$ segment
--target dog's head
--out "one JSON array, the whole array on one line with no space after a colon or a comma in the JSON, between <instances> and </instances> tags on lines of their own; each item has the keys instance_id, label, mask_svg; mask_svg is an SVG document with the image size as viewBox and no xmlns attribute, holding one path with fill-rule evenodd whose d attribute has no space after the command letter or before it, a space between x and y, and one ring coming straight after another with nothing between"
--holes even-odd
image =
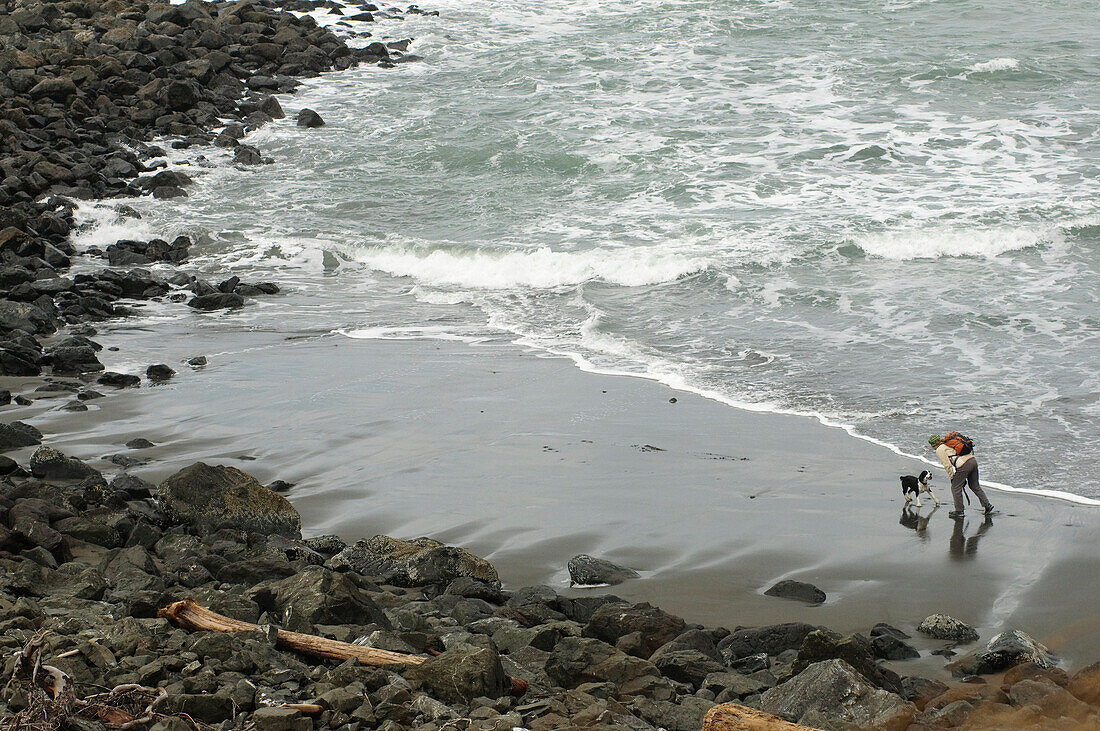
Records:
<instances>
[{"instance_id":1,"label":"dog's head","mask_svg":"<svg viewBox=\"0 0 1100 731\"><path fill-rule=\"evenodd\" d=\"M933 474L929 471L925 470L920 473L918 477L918 482L922 485L927 485L930 481Z\"/></svg>"}]
</instances>

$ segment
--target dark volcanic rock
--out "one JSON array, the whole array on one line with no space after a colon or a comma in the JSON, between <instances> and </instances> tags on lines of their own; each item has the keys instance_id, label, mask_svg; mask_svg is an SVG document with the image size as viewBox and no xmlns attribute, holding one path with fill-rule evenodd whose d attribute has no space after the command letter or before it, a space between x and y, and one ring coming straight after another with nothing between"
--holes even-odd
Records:
<instances>
[{"instance_id":1,"label":"dark volcanic rock","mask_svg":"<svg viewBox=\"0 0 1100 731\"><path fill-rule=\"evenodd\" d=\"M286 499L268 490L250 475L232 467L208 465L198 462L174 474L158 486L156 493L162 509L172 519L192 526L202 531L211 532L221 528L230 528L300 538L301 520L299 514Z\"/></svg>"},{"instance_id":2,"label":"dark volcanic rock","mask_svg":"<svg viewBox=\"0 0 1100 731\"><path fill-rule=\"evenodd\" d=\"M813 664L786 683L765 692L760 698L760 709L795 723L805 723L817 728L873 728L899 731L907 727L917 710L915 706L893 693L876 688L842 659L832 659Z\"/></svg>"},{"instance_id":3,"label":"dark volcanic rock","mask_svg":"<svg viewBox=\"0 0 1100 731\"><path fill-rule=\"evenodd\" d=\"M411 667L405 674L410 681L419 683L433 695L448 703L468 704L476 697L496 698L502 696L507 689L507 679L498 654L491 649L462 647L446 651L420 665Z\"/></svg>"},{"instance_id":4,"label":"dark volcanic rock","mask_svg":"<svg viewBox=\"0 0 1100 731\"><path fill-rule=\"evenodd\" d=\"M251 594L261 607L280 610L290 620L286 629L308 632L312 631L311 625L353 624L358 625L374 624L386 629L390 629L390 621L370 597L345 575L317 566L310 566L293 576L279 581L266 583L253 589Z\"/></svg>"},{"instance_id":5,"label":"dark volcanic rock","mask_svg":"<svg viewBox=\"0 0 1100 731\"><path fill-rule=\"evenodd\" d=\"M213 310L227 308L239 308L244 306L245 302L244 298L240 295L233 293L214 292L209 294L201 295L194 297L187 303L190 307L201 310Z\"/></svg>"},{"instance_id":6,"label":"dark volcanic rock","mask_svg":"<svg viewBox=\"0 0 1100 731\"><path fill-rule=\"evenodd\" d=\"M155 364L149 366L146 370L146 376L150 381L157 382L164 382L172 378L177 373L166 364Z\"/></svg>"},{"instance_id":7,"label":"dark volcanic rock","mask_svg":"<svg viewBox=\"0 0 1100 731\"><path fill-rule=\"evenodd\" d=\"M0 451L6 451L12 449L40 444L42 439L42 433L34 427L19 421L7 423L0 423Z\"/></svg>"},{"instance_id":8,"label":"dark volcanic rock","mask_svg":"<svg viewBox=\"0 0 1100 731\"><path fill-rule=\"evenodd\" d=\"M817 630L808 634L804 640L792 669L795 674L799 673L810 665L828 659L839 658L862 674L869 681L877 686L895 693L900 692L900 677L894 672L879 665L869 640L861 635L855 634L843 637L828 630Z\"/></svg>"},{"instance_id":9,"label":"dark volcanic rock","mask_svg":"<svg viewBox=\"0 0 1100 731\"><path fill-rule=\"evenodd\" d=\"M718 643L718 649L727 663L761 653L775 656L786 650L799 649L807 635L819 628L803 623L786 623L754 628L736 630Z\"/></svg>"},{"instance_id":10,"label":"dark volcanic rock","mask_svg":"<svg viewBox=\"0 0 1100 731\"><path fill-rule=\"evenodd\" d=\"M31 473L38 477L50 480L80 480L85 478L100 475L97 471L76 458L69 458L61 452L50 447L43 446L34 452L30 460Z\"/></svg>"},{"instance_id":11,"label":"dark volcanic rock","mask_svg":"<svg viewBox=\"0 0 1100 731\"><path fill-rule=\"evenodd\" d=\"M298 127L314 128L323 126L325 123L318 113L308 108L304 108L299 112L296 121Z\"/></svg>"},{"instance_id":12,"label":"dark volcanic rock","mask_svg":"<svg viewBox=\"0 0 1100 731\"><path fill-rule=\"evenodd\" d=\"M639 575L635 570L617 565L608 561L584 554L580 554L570 559L567 566L570 576L570 585L615 585L631 578L637 578Z\"/></svg>"},{"instance_id":13,"label":"dark volcanic rock","mask_svg":"<svg viewBox=\"0 0 1100 731\"><path fill-rule=\"evenodd\" d=\"M584 631L585 636L597 638L612 645L624 636L638 631L642 638L639 657L647 658L658 648L677 637L685 628L685 620L645 603L633 604L608 604L601 607L594 613Z\"/></svg>"},{"instance_id":14,"label":"dark volcanic rock","mask_svg":"<svg viewBox=\"0 0 1100 731\"><path fill-rule=\"evenodd\" d=\"M888 660L901 660L918 658L921 654L913 647L892 634L881 634L871 638L871 647L877 657Z\"/></svg>"},{"instance_id":15,"label":"dark volcanic rock","mask_svg":"<svg viewBox=\"0 0 1100 731\"><path fill-rule=\"evenodd\" d=\"M113 372L106 372L97 379L97 383L118 388L136 387L140 385L141 380L138 376L130 374L124 374Z\"/></svg>"},{"instance_id":16,"label":"dark volcanic rock","mask_svg":"<svg viewBox=\"0 0 1100 731\"><path fill-rule=\"evenodd\" d=\"M782 580L764 592L765 595L801 601L813 604L820 604L826 602L826 594L815 586L808 583L791 580Z\"/></svg>"},{"instance_id":17,"label":"dark volcanic rock","mask_svg":"<svg viewBox=\"0 0 1100 731\"><path fill-rule=\"evenodd\" d=\"M346 548L331 559L331 565L338 570L349 569L365 575L378 577L385 583L407 587L434 585L445 586L460 576L467 576L498 586L500 582L496 570L488 562L457 547L451 547L427 538L420 538L413 541L403 541L385 536L376 536L369 540L361 540Z\"/></svg>"},{"instance_id":18,"label":"dark volcanic rock","mask_svg":"<svg viewBox=\"0 0 1100 731\"><path fill-rule=\"evenodd\" d=\"M74 346L72 347L58 347L48 350L46 355L55 375L76 375L104 370L104 365L99 361L93 348L85 346Z\"/></svg>"}]
</instances>

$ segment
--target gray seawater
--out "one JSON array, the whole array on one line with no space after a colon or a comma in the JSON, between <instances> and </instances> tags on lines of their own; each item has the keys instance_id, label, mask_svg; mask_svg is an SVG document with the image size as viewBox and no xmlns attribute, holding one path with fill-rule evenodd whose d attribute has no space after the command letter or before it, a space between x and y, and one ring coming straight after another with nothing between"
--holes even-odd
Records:
<instances>
[{"instance_id":1,"label":"gray seawater","mask_svg":"<svg viewBox=\"0 0 1100 731\"><path fill-rule=\"evenodd\" d=\"M778 1L424 0L442 15L352 25L381 39L415 38L410 50L425 59L390 70L366 67L324 76L282 102L290 117L249 135L276 163L256 169L234 170L213 151L171 153L174 161L197 174L189 199L143 205L143 221L116 221L102 208L87 207L89 244L168 229L202 236L203 266L326 292L327 309L252 307L241 318L304 325L336 322L354 337L512 337L533 348L572 355L584 369L644 375L748 408L809 414L910 454L923 454L928 433L960 429L976 439L985 480L1100 498L1100 13L1095 1ZM322 113L326 127L300 131L292 118L303 105Z\"/></svg>"}]
</instances>

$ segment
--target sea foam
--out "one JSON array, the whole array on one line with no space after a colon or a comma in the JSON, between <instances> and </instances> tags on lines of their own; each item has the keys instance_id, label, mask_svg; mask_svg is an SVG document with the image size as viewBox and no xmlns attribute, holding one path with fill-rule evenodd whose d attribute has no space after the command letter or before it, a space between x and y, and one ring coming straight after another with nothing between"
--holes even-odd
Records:
<instances>
[{"instance_id":1,"label":"sea foam","mask_svg":"<svg viewBox=\"0 0 1100 731\"><path fill-rule=\"evenodd\" d=\"M547 288L575 285L595 279L623 286L640 286L666 283L703 270L710 264L705 258L682 255L665 249L612 249L606 248L575 252L554 251L548 247L521 250L493 248L442 249L424 250L411 247L385 248L373 246L351 251L351 255L371 268L399 276L407 276L434 286L454 286L480 289Z\"/></svg>"},{"instance_id":2,"label":"sea foam","mask_svg":"<svg viewBox=\"0 0 1100 731\"><path fill-rule=\"evenodd\" d=\"M1000 57L985 62L981 62L970 66L968 70L972 72L987 73L1015 69L1019 67L1019 60L1009 57Z\"/></svg>"}]
</instances>

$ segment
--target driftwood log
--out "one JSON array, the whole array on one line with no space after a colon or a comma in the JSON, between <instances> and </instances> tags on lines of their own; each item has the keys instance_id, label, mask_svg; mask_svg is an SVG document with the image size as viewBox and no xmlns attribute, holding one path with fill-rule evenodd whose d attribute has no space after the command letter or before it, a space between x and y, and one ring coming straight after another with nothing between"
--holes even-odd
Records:
<instances>
[{"instance_id":1,"label":"driftwood log","mask_svg":"<svg viewBox=\"0 0 1100 731\"><path fill-rule=\"evenodd\" d=\"M362 664L372 666L419 665L426 661L425 657L394 652L337 641L313 635L292 632L277 629L276 645L278 649L290 650L315 657L339 660L355 659ZM172 603L158 611L158 616L169 620L185 629L221 632L237 632L258 630L261 626L223 616L200 605L193 599L189 597L184 600Z\"/></svg>"},{"instance_id":2,"label":"driftwood log","mask_svg":"<svg viewBox=\"0 0 1100 731\"><path fill-rule=\"evenodd\" d=\"M314 657L344 661L353 657L362 664L374 666L419 665L426 662L429 658L366 647L306 634L291 632L279 629L276 636L276 645L278 649L290 650ZM158 616L170 620L184 629L223 632L257 631L261 626L220 615L200 605L193 599L189 597L158 610ZM509 693L517 697L525 695L528 685L525 680L511 676L509 680Z\"/></svg>"},{"instance_id":3,"label":"driftwood log","mask_svg":"<svg viewBox=\"0 0 1100 731\"><path fill-rule=\"evenodd\" d=\"M726 703L712 707L705 716L702 731L812 731L811 727L791 723L771 714L734 703Z\"/></svg>"}]
</instances>

